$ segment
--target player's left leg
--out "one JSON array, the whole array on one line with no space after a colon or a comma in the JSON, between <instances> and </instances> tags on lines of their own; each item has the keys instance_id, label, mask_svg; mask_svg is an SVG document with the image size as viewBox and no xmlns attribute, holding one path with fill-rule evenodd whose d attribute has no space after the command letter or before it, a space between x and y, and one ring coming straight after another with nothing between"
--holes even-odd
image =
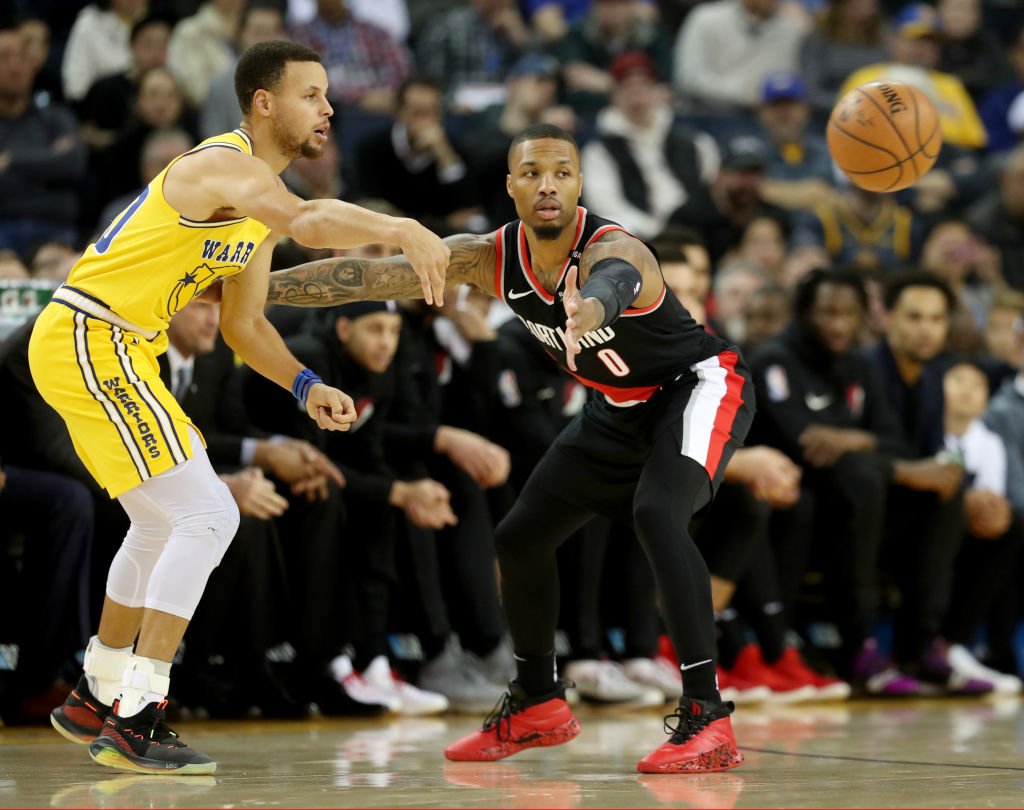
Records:
<instances>
[{"instance_id":1,"label":"player's left leg","mask_svg":"<svg viewBox=\"0 0 1024 810\"><path fill-rule=\"evenodd\" d=\"M645 772L709 772L737 767L744 760L736 745L729 718L734 706L721 700L716 677L717 654L709 571L687 528L692 517L709 503L733 451L746 434L753 411L753 396L748 377L737 370L738 358L731 351L693 367L697 377L693 385L665 392L647 463L641 473L634 498L634 521L638 539L654 571L667 632L676 650L682 671L683 693L675 713L666 719L673 731L670 740L640 761L638 769Z\"/></svg>"},{"instance_id":2,"label":"player's left leg","mask_svg":"<svg viewBox=\"0 0 1024 810\"><path fill-rule=\"evenodd\" d=\"M144 586L144 606L137 645L125 669L119 698L100 735L90 743L90 754L96 762L125 771L148 773L213 773L217 764L209 757L186 746L166 724L164 710L169 689L171 661L201 597L210 573L220 562L237 529L240 515L228 488L215 474L196 433L190 431L194 457L122 494L119 499L135 523L154 522L157 515L163 515L170 526L170 535ZM108 579L108 597L130 609L138 598L137 573L127 555L119 564L116 558Z\"/></svg>"}]
</instances>

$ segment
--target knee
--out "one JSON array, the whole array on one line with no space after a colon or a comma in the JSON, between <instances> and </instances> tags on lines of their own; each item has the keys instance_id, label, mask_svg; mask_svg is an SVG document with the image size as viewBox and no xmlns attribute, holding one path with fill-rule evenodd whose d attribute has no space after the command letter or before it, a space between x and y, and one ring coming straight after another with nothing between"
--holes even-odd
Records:
<instances>
[{"instance_id":1,"label":"knee","mask_svg":"<svg viewBox=\"0 0 1024 810\"><path fill-rule=\"evenodd\" d=\"M174 518L172 525L172 537L187 537L194 541L199 541L209 552L212 566L218 565L228 548L238 529L241 516L238 508L227 486L218 480L216 494L219 498L219 504L215 501L204 505L203 510Z\"/></svg>"},{"instance_id":2,"label":"knee","mask_svg":"<svg viewBox=\"0 0 1024 810\"><path fill-rule=\"evenodd\" d=\"M855 453L847 453L842 456L833 468L832 483L835 489L858 506L880 503L885 500L889 482L889 474L881 460L873 455Z\"/></svg>"}]
</instances>

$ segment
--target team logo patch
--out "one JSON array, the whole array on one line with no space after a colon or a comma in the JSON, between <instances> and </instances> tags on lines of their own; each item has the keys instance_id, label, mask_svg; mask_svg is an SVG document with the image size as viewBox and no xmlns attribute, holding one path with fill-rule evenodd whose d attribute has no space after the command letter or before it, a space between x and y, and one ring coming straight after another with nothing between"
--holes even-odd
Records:
<instances>
[{"instance_id":1,"label":"team logo patch","mask_svg":"<svg viewBox=\"0 0 1024 810\"><path fill-rule=\"evenodd\" d=\"M776 364L769 367L765 374L765 382L769 399L774 402L782 402L788 399L790 395L790 391L787 374L783 366Z\"/></svg>"},{"instance_id":2,"label":"team logo patch","mask_svg":"<svg viewBox=\"0 0 1024 810\"><path fill-rule=\"evenodd\" d=\"M849 385L846 391L846 398L847 404L853 416L860 417L863 411L865 398L865 393L863 387L858 383L854 383Z\"/></svg>"},{"instance_id":3,"label":"team logo patch","mask_svg":"<svg viewBox=\"0 0 1024 810\"><path fill-rule=\"evenodd\" d=\"M505 407L511 409L519 406L522 402L522 398L515 373L509 369L501 371L498 378L498 391L502 402Z\"/></svg>"}]
</instances>

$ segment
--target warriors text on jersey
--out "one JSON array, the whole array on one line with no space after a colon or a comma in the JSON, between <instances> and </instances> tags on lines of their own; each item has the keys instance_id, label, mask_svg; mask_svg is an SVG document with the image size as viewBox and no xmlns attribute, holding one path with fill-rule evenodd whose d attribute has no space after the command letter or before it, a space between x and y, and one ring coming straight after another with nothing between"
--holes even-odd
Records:
<instances>
[{"instance_id":1,"label":"warriors text on jersey","mask_svg":"<svg viewBox=\"0 0 1024 810\"><path fill-rule=\"evenodd\" d=\"M175 313L218 278L239 273L270 230L263 223L245 217L198 222L184 218L166 202L163 193L163 179L179 158L171 162L111 224L75 265L65 286L103 302L105 306L127 321L149 331L161 332ZM252 143L241 129L203 141L192 152L213 148L231 148L252 155Z\"/></svg>"},{"instance_id":2,"label":"warriors text on jersey","mask_svg":"<svg viewBox=\"0 0 1024 810\"><path fill-rule=\"evenodd\" d=\"M629 308L609 326L587 332L580 340L581 352L576 356L577 378L586 385L601 391L614 404L627 404L646 400L663 385L675 379L696 363L729 348L728 344L709 334L698 325L666 285L658 300L644 309ZM553 295L546 291L533 273L524 224L518 220L505 225L496 234L497 252L495 290L554 359L567 371L564 338L565 311L562 302L566 273L571 265L578 265L585 249L607 232L624 228L579 207L574 246L564 263Z\"/></svg>"},{"instance_id":3,"label":"warriors text on jersey","mask_svg":"<svg viewBox=\"0 0 1024 810\"><path fill-rule=\"evenodd\" d=\"M65 420L77 454L112 498L192 457L189 431L196 429L161 380L156 356L167 347L166 329L171 317L218 278L240 273L270 231L263 223L244 217L196 222L181 216L163 197L163 180L180 157L171 162L113 222L81 258L36 321L28 352L33 379L42 396ZM194 151L213 148L231 149L252 155L252 141L240 130L203 141Z\"/></svg>"}]
</instances>

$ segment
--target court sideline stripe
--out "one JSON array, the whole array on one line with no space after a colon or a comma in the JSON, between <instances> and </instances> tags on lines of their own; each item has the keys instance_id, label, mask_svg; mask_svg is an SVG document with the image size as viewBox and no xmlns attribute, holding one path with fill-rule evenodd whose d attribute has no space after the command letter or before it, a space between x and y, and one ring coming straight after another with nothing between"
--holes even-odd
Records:
<instances>
[{"instance_id":1,"label":"court sideline stripe","mask_svg":"<svg viewBox=\"0 0 1024 810\"><path fill-rule=\"evenodd\" d=\"M739 746L741 751L796 757L885 764L902 765L912 765L938 767L1008 771L1024 771L1024 767L938 762L886 759L838 755L816 754L793 752L744 746Z\"/></svg>"}]
</instances>

